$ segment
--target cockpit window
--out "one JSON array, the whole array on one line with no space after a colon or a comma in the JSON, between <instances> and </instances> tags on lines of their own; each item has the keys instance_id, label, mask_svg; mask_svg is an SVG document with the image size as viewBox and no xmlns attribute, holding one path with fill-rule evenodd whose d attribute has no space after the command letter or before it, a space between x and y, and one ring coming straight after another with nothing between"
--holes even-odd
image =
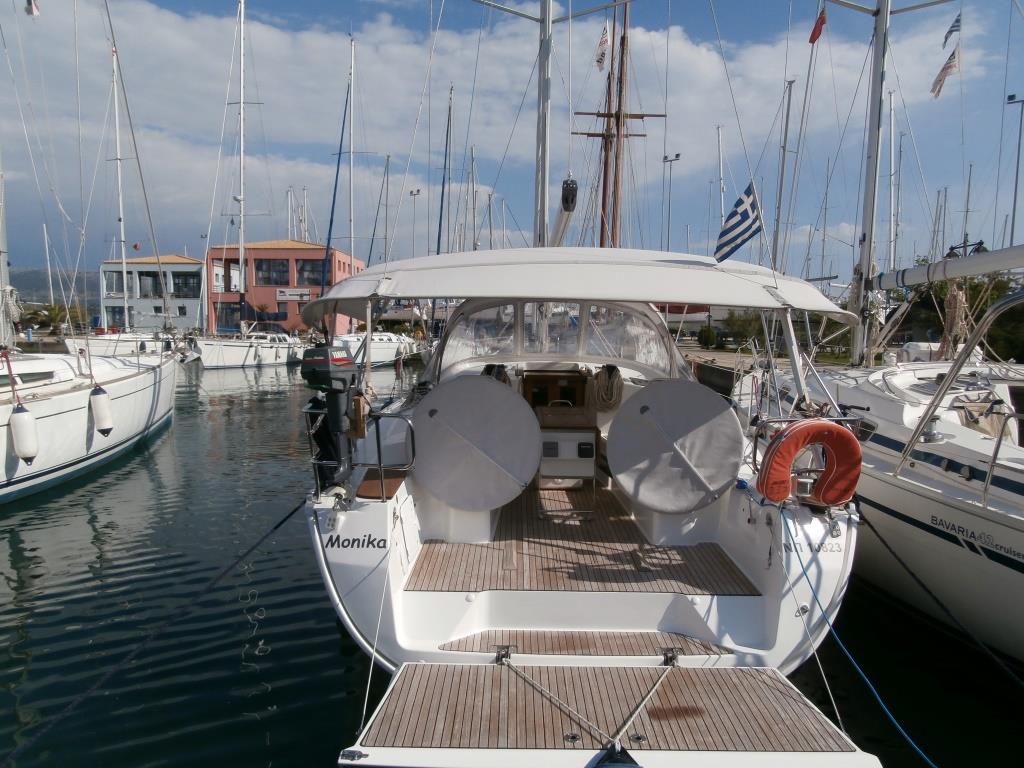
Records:
<instances>
[{"instance_id":1,"label":"cockpit window","mask_svg":"<svg viewBox=\"0 0 1024 768\"><path fill-rule=\"evenodd\" d=\"M444 367L450 366L464 359L476 357L486 357L513 353L515 348L515 305L510 303L481 309L471 314L461 316L450 331L446 343L444 355Z\"/></svg>"},{"instance_id":2,"label":"cockpit window","mask_svg":"<svg viewBox=\"0 0 1024 768\"><path fill-rule=\"evenodd\" d=\"M561 356L573 356L579 354L580 318L580 305L576 303L552 302L525 302L523 306L524 328L524 353L555 354Z\"/></svg>"},{"instance_id":3,"label":"cockpit window","mask_svg":"<svg viewBox=\"0 0 1024 768\"><path fill-rule=\"evenodd\" d=\"M595 357L615 358L628 361L634 361L667 372L671 365L668 352L658 331L647 318L627 309L591 304L585 355Z\"/></svg>"}]
</instances>

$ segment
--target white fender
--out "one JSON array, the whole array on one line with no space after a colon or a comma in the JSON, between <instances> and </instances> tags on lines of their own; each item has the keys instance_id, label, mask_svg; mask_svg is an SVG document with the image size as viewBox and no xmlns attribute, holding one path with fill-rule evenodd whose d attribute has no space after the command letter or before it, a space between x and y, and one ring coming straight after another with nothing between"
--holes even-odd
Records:
<instances>
[{"instance_id":1,"label":"white fender","mask_svg":"<svg viewBox=\"0 0 1024 768\"><path fill-rule=\"evenodd\" d=\"M102 436L106 437L113 431L114 425L109 394L101 387L97 385L91 392L89 400L95 428Z\"/></svg>"},{"instance_id":2,"label":"white fender","mask_svg":"<svg viewBox=\"0 0 1024 768\"><path fill-rule=\"evenodd\" d=\"M22 403L18 403L12 411L9 421L15 453L21 459L30 466L38 454L38 438L37 427L35 418Z\"/></svg>"}]
</instances>

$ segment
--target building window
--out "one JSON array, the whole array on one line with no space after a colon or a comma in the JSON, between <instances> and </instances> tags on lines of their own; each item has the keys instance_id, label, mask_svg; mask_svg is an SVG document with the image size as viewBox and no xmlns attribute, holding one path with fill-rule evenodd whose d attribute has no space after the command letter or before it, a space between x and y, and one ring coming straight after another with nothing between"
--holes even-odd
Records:
<instances>
[{"instance_id":1,"label":"building window","mask_svg":"<svg viewBox=\"0 0 1024 768\"><path fill-rule=\"evenodd\" d=\"M256 259L255 264L256 280L255 284L262 286L289 286L289 263L287 259Z\"/></svg>"},{"instance_id":2,"label":"building window","mask_svg":"<svg viewBox=\"0 0 1024 768\"><path fill-rule=\"evenodd\" d=\"M163 314L163 308L160 306L153 306L153 314L159 316Z\"/></svg>"},{"instance_id":3,"label":"building window","mask_svg":"<svg viewBox=\"0 0 1024 768\"><path fill-rule=\"evenodd\" d=\"M112 306L106 308L106 318L108 328L124 328L124 306Z\"/></svg>"},{"instance_id":4,"label":"building window","mask_svg":"<svg viewBox=\"0 0 1024 768\"><path fill-rule=\"evenodd\" d=\"M286 317L289 311L289 306L288 302L277 302L277 310L279 314L284 314Z\"/></svg>"},{"instance_id":5,"label":"building window","mask_svg":"<svg viewBox=\"0 0 1024 768\"><path fill-rule=\"evenodd\" d=\"M177 310L177 317L187 317L187 307L184 305L178 305Z\"/></svg>"},{"instance_id":6,"label":"building window","mask_svg":"<svg viewBox=\"0 0 1024 768\"><path fill-rule=\"evenodd\" d=\"M104 290L107 295L119 295L123 293L124 289L123 273L114 271L104 271Z\"/></svg>"},{"instance_id":7,"label":"building window","mask_svg":"<svg viewBox=\"0 0 1024 768\"><path fill-rule=\"evenodd\" d=\"M163 298L162 285L159 272L140 272L138 273L139 285L139 298Z\"/></svg>"},{"instance_id":8,"label":"building window","mask_svg":"<svg viewBox=\"0 0 1024 768\"><path fill-rule=\"evenodd\" d=\"M319 286L321 283L322 268L322 261L318 259L302 259L296 261L296 284L299 286Z\"/></svg>"},{"instance_id":9,"label":"building window","mask_svg":"<svg viewBox=\"0 0 1024 768\"><path fill-rule=\"evenodd\" d=\"M198 273L172 273L172 286L174 295L181 298L199 298L200 292L200 278Z\"/></svg>"}]
</instances>

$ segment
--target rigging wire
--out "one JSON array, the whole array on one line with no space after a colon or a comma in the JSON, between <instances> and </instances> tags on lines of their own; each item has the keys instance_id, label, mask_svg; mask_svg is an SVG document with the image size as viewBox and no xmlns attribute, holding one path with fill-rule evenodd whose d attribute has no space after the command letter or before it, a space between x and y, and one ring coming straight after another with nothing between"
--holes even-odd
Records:
<instances>
[{"instance_id":1,"label":"rigging wire","mask_svg":"<svg viewBox=\"0 0 1024 768\"><path fill-rule=\"evenodd\" d=\"M445 0L441 0L436 28L432 40L418 106L409 151L406 157L406 164L398 203L395 215L396 228L404 202L413 153L426 95L429 88L433 61L436 48L437 35L443 16L445 4ZM393 247L396 239L392 240L391 249ZM428 167L429 165L429 151L428 153ZM389 254L386 261L390 261Z\"/></svg>"},{"instance_id":2,"label":"rigging wire","mask_svg":"<svg viewBox=\"0 0 1024 768\"><path fill-rule=\"evenodd\" d=\"M235 51L238 40L239 26L238 19L241 12L241 5L236 11L236 21L230 58L221 129L219 138L217 159L207 227L205 237L205 244L206 252L203 259L202 282L200 289L201 303L203 307L200 311L200 318L201 328L209 332L209 319L206 303L202 301L206 294L208 280L205 273L211 246L211 236L223 155L223 147L226 128L230 90L234 75ZM226 274L225 287L230 288L230 274ZM213 325L216 330L216 318ZM224 242L227 242L226 232Z\"/></svg>"}]
</instances>

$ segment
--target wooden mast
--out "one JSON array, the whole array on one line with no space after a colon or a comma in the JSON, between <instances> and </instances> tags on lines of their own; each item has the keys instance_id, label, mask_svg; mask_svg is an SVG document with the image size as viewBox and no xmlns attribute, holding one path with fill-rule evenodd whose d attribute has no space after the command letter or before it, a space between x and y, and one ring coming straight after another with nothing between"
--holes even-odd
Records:
<instances>
[{"instance_id":1,"label":"wooden mast","mask_svg":"<svg viewBox=\"0 0 1024 768\"><path fill-rule=\"evenodd\" d=\"M618 56L615 47L618 16L618 10L613 14L610 57L611 63L608 74L605 111L599 112L576 111L576 115L601 117L606 121L602 132L573 131L574 134L601 139L603 156L600 220L600 247L621 247L622 180L624 172L624 139L634 137L645 137L646 133L627 133L627 121L649 117L665 117L664 113L629 113L627 107L628 44L629 3L624 3L623 8L622 32L618 37Z\"/></svg>"}]
</instances>

